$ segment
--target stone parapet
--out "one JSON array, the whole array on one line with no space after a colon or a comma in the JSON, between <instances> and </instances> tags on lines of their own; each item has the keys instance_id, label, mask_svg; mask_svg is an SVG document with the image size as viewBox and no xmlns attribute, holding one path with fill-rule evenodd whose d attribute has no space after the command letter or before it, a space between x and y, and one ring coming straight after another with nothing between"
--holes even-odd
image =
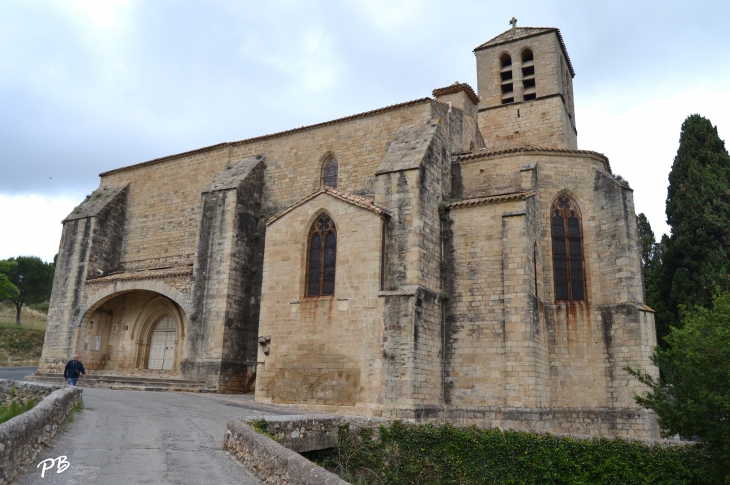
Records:
<instances>
[{"instance_id":1,"label":"stone parapet","mask_svg":"<svg viewBox=\"0 0 730 485\"><path fill-rule=\"evenodd\" d=\"M349 485L349 483L291 450L286 448L270 438L254 430L241 420L234 420L227 423L224 439L224 446L234 458L240 462L257 477L269 485Z\"/></svg>"},{"instance_id":2,"label":"stone parapet","mask_svg":"<svg viewBox=\"0 0 730 485\"><path fill-rule=\"evenodd\" d=\"M29 465L57 432L65 421L73 407L82 399L82 389L75 387L50 386L19 381L0 380L0 395L10 394L10 389L14 387L16 399L46 396L34 408L0 425L0 485L7 485Z\"/></svg>"}]
</instances>

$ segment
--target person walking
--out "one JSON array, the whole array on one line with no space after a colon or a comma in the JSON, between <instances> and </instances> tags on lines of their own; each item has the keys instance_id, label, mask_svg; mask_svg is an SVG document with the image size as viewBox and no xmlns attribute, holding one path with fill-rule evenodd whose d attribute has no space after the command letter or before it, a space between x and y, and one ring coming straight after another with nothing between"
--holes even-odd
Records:
<instances>
[{"instance_id":1,"label":"person walking","mask_svg":"<svg viewBox=\"0 0 730 485\"><path fill-rule=\"evenodd\" d=\"M74 354L73 360L71 360L67 363L64 372L64 376L67 380L68 385L76 386L79 376L81 375L85 377L86 373L82 363L78 359L78 354Z\"/></svg>"}]
</instances>

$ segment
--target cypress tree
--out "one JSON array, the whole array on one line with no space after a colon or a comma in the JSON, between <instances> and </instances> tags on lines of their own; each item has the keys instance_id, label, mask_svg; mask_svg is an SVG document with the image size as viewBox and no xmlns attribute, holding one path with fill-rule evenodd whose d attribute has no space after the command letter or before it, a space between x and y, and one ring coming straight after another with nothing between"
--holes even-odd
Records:
<instances>
[{"instance_id":1,"label":"cypress tree","mask_svg":"<svg viewBox=\"0 0 730 485\"><path fill-rule=\"evenodd\" d=\"M666 207L667 221L673 231L667 241L661 268L658 272L655 293L668 307L664 315L656 314L659 337L666 335L670 325L680 327L679 306L712 308L713 296L730 289L730 157L717 131L709 120L699 115L691 115L683 122L679 148L670 173Z\"/></svg>"}]
</instances>

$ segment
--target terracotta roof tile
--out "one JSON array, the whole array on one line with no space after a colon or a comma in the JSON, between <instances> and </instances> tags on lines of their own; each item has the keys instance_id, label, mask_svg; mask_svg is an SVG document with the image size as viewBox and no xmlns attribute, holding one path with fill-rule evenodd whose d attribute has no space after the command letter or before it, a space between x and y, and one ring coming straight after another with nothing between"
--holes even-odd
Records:
<instances>
[{"instance_id":1,"label":"terracotta roof tile","mask_svg":"<svg viewBox=\"0 0 730 485\"><path fill-rule=\"evenodd\" d=\"M438 97L444 95L457 93L463 90L466 94L474 104L479 104L479 98L469 84L456 82L449 86L442 88L434 89L432 93L434 97Z\"/></svg>"},{"instance_id":2,"label":"terracotta roof tile","mask_svg":"<svg viewBox=\"0 0 730 485\"><path fill-rule=\"evenodd\" d=\"M390 217L389 211L376 205L372 197L361 196L337 190L330 187L323 187L296 203L273 216L266 221L267 226L271 224L296 208L313 199L322 194L326 194L375 213L382 217Z\"/></svg>"},{"instance_id":3,"label":"terracotta roof tile","mask_svg":"<svg viewBox=\"0 0 730 485\"><path fill-rule=\"evenodd\" d=\"M600 159L605 165L608 172L611 173L611 169L609 159L603 154L598 152L586 150L576 150L536 146L525 146L521 147L516 147L493 151L483 151L454 157L456 161L468 161L491 157L511 154L528 153L543 153L558 154L581 155Z\"/></svg>"},{"instance_id":4,"label":"terracotta roof tile","mask_svg":"<svg viewBox=\"0 0 730 485\"><path fill-rule=\"evenodd\" d=\"M452 203L447 205L447 208L453 208L477 205L513 200L526 199L535 195L535 191L528 191L526 192L520 192L498 195L465 199Z\"/></svg>"},{"instance_id":5,"label":"terracotta roof tile","mask_svg":"<svg viewBox=\"0 0 730 485\"><path fill-rule=\"evenodd\" d=\"M87 278L86 284L94 284L124 280L137 280L163 278L192 275L193 270L192 266L175 266L177 267L156 268L135 270L115 272L100 276Z\"/></svg>"}]
</instances>

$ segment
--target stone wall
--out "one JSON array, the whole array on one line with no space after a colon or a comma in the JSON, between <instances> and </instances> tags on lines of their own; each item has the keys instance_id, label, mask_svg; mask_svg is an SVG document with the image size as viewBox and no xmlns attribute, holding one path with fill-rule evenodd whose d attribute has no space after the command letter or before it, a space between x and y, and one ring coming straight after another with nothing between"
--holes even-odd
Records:
<instances>
[{"instance_id":1,"label":"stone wall","mask_svg":"<svg viewBox=\"0 0 730 485\"><path fill-rule=\"evenodd\" d=\"M322 193L270 223L267 229L259 335L270 336L270 341L259 347L256 399L263 402L287 403L304 402L313 406L352 406L376 402L384 384L378 305L380 278L383 221L378 214L326 193ZM335 294L326 296L307 296L305 292L308 233L313 223L321 213L326 213L334 223L337 233L337 264L335 274Z\"/></svg>"},{"instance_id":2,"label":"stone wall","mask_svg":"<svg viewBox=\"0 0 730 485\"><path fill-rule=\"evenodd\" d=\"M8 394L11 387L15 387L17 395L21 395L40 397L47 394L34 408L0 425L0 485L7 485L26 467L33 464L35 458L42 449L58 431L73 407L82 399L82 388L67 386L63 387L4 380L0 380L0 395Z\"/></svg>"},{"instance_id":3,"label":"stone wall","mask_svg":"<svg viewBox=\"0 0 730 485\"><path fill-rule=\"evenodd\" d=\"M648 357L654 344L653 316L642 301L636 230L631 191L614 181L601 157L583 152L531 150L524 153L471 155L462 157L454 187L463 199L450 205L454 283L448 298L454 317L447 322L445 411L447 420L471 415L464 423L505 426L548 431L586 434L607 432L643 438L658 438L658 430L651 414L641 413L632 396L645 388L622 369L627 366L640 367L656 372ZM550 222L550 205L559 194L569 194L580 209L587 299L579 301L555 301ZM524 424L487 410L482 421L475 417L480 407L524 408Z\"/></svg>"},{"instance_id":4,"label":"stone wall","mask_svg":"<svg viewBox=\"0 0 730 485\"><path fill-rule=\"evenodd\" d=\"M568 113L564 99L560 93L531 100L480 109L478 121L485 145L488 150L498 150L520 146L547 147L569 149L577 149L577 132L575 126Z\"/></svg>"},{"instance_id":5,"label":"stone wall","mask_svg":"<svg viewBox=\"0 0 730 485\"><path fill-rule=\"evenodd\" d=\"M525 145L577 149L577 134L573 101L572 74L566 54L563 50L556 29L518 29L502 34L493 45L480 46L476 49L479 102L479 126L487 148L492 150ZM536 100L526 101L523 94L522 54L528 48L534 55L534 75ZM502 104L501 57L509 54L512 62L513 100L510 104Z\"/></svg>"},{"instance_id":6,"label":"stone wall","mask_svg":"<svg viewBox=\"0 0 730 485\"><path fill-rule=\"evenodd\" d=\"M273 440L255 431L242 421L235 420L227 423L224 439L224 448L239 461L250 471L267 485L350 485L348 483L323 468L318 466L295 452L290 450Z\"/></svg>"},{"instance_id":7,"label":"stone wall","mask_svg":"<svg viewBox=\"0 0 730 485\"><path fill-rule=\"evenodd\" d=\"M0 379L0 406L4 406L8 405L12 402L16 402L21 405L25 405L28 401L32 400L33 402L38 403L55 390L63 388L63 386L40 385L24 381L16 381Z\"/></svg>"},{"instance_id":8,"label":"stone wall","mask_svg":"<svg viewBox=\"0 0 730 485\"><path fill-rule=\"evenodd\" d=\"M260 154L229 165L202 191L202 209L196 252L193 297L193 311L187 334L186 349L181 366L184 374L198 380L206 380L222 392L241 392L246 390L254 374L257 349L258 315L260 296L261 261L263 253L263 221L261 215L261 194L263 186L264 156Z\"/></svg>"},{"instance_id":9,"label":"stone wall","mask_svg":"<svg viewBox=\"0 0 730 485\"><path fill-rule=\"evenodd\" d=\"M282 446L298 453L335 447L337 445L340 429L347 427L356 434L359 429L365 428L373 430L377 439L380 425L386 425L390 422L386 419L357 416L347 416L320 414L314 415L303 415L265 416L266 427L262 430L258 427L262 426L262 421L254 418L243 419L242 421L250 426L255 425L259 431L264 431L273 437Z\"/></svg>"}]
</instances>

